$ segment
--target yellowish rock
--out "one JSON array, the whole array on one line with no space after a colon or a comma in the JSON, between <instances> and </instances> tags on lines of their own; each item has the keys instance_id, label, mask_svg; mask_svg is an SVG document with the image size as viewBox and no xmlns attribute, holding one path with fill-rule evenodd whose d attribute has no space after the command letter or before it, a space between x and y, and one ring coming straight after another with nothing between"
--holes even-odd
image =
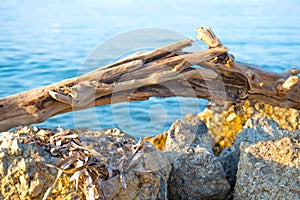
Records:
<instances>
[{"instance_id":1,"label":"yellowish rock","mask_svg":"<svg viewBox=\"0 0 300 200\"><path fill-rule=\"evenodd\" d=\"M227 147L231 146L237 133L241 131L248 119L254 116L265 117L263 118L271 119L278 123L280 128L285 129L292 131L300 129L300 114L299 110L276 107L270 105L262 102L256 103L252 103L246 100L240 111L236 112L233 105L227 110L220 113L207 109L197 115L198 118L205 122L209 130L209 135L213 138L214 144L213 151L218 155L221 150ZM164 149L167 132L166 132L153 137L148 137L144 138L144 141L148 141L160 149ZM191 118L191 115L186 115L185 120Z\"/></svg>"}]
</instances>

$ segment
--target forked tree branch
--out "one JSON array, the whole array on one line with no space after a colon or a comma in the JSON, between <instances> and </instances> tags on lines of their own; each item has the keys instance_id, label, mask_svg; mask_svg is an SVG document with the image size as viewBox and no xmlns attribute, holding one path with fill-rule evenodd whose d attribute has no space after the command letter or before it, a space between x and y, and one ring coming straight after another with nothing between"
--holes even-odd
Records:
<instances>
[{"instance_id":1,"label":"forked tree branch","mask_svg":"<svg viewBox=\"0 0 300 200\"><path fill-rule=\"evenodd\" d=\"M234 57L228 53L228 49L222 45L220 41L208 27L197 28L198 38L206 43L209 48L198 52L184 52L183 48L191 46L194 41L189 39L146 53L138 53L109 65L98 69L82 76L64 80L60 82L3 98L0 99L0 132L15 126L42 122L55 115L76 110L86 109L90 107L121 102L146 100L152 96L161 97L179 96L188 97L203 98L221 106L225 101L237 104L243 103L245 100L265 102L272 105L282 107L300 109L300 87L298 74L300 70L294 68L282 73L269 72L252 65L235 61ZM194 68L195 64L202 68Z\"/></svg>"}]
</instances>

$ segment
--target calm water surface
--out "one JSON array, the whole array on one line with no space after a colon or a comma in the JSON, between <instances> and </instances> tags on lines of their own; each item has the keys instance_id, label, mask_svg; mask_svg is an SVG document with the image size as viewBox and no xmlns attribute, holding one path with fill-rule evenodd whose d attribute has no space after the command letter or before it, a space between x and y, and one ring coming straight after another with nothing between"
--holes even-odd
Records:
<instances>
[{"instance_id":1,"label":"calm water surface","mask_svg":"<svg viewBox=\"0 0 300 200\"><path fill-rule=\"evenodd\" d=\"M293 67L299 67L300 37L300 2L295 0L284 1L274 0L262 0L230 2L222 0L204 1L199 0L185 1L145 1L129 0L112 2L108 0L100 1L74 1L64 0L40 1L2 0L0 6L0 98L37 87L47 85L68 78L76 76L109 63L117 59L115 55L100 57L97 65L85 65L87 59L95 49L110 39L129 31L144 28L157 28L171 30L190 38L195 38L194 28L198 26L210 26L224 43L236 57L240 61L254 63L268 70L281 71ZM196 114L201 111L207 102L202 100L187 98L170 98L164 99L152 98L148 101L127 103L104 106L53 117L39 126L55 128L59 125L64 128L71 127L89 127L97 129L118 127L135 136L152 135L166 130L174 120L183 118L185 114L190 113ZM155 40L158 46L173 42L174 38L168 38L171 40Z\"/></svg>"}]
</instances>

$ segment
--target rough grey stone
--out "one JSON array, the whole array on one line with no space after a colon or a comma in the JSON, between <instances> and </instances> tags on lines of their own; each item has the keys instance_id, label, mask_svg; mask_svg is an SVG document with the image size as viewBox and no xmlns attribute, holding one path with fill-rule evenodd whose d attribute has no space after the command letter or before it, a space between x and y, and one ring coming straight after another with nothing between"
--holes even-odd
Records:
<instances>
[{"instance_id":1,"label":"rough grey stone","mask_svg":"<svg viewBox=\"0 0 300 200\"><path fill-rule=\"evenodd\" d=\"M277 123L273 121L268 119L255 116L247 121L241 132L237 134L233 145L225 149L220 153L219 158L223 165L226 175L226 177L230 184L233 190L236 180L236 176L238 168L238 164L240 155L240 144L243 142L247 142L251 144L256 143L260 141L265 141L277 138L284 135L288 134L288 131L280 129Z\"/></svg>"},{"instance_id":2,"label":"rough grey stone","mask_svg":"<svg viewBox=\"0 0 300 200\"><path fill-rule=\"evenodd\" d=\"M272 140L259 142L256 144L250 144L244 141L240 146L240 160L238 165L237 180L234 191L234 199L300 199L300 130L297 131L286 136Z\"/></svg>"},{"instance_id":3,"label":"rough grey stone","mask_svg":"<svg viewBox=\"0 0 300 200\"><path fill-rule=\"evenodd\" d=\"M185 122L176 121L169 130L165 150L172 162L172 171L171 171L168 183L168 199L225 199L230 197L230 186L225 177L225 174L222 166L217 157L212 153L211 146L211 140L207 133L207 127L201 120L193 119Z\"/></svg>"}]
</instances>

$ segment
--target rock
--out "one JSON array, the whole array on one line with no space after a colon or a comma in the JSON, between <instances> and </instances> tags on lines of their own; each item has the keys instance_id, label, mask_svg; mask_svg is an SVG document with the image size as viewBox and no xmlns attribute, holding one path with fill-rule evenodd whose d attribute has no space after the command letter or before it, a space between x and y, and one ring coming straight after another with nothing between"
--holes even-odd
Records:
<instances>
[{"instance_id":1,"label":"rock","mask_svg":"<svg viewBox=\"0 0 300 200\"><path fill-rule=\"evenodd\" d=\"M289 130L290 131L294 131L300 128L300 111L295 109L289 108L283 108L274 106L261 102L252 103L247 100L242 104L235 105L228 108L218 113L218 106L214 106L210 105L202 112L197 115L197 117L205 122L209 130L209 134L215 142L213 149L217 156L223 149L232 145L236 136L243 128L246 122L250 119L256 117L262 118L266 118L277 122L280 128Z\"/></svg>"},{"instance_id":2,"label":"rock","mask_svg":"<svg viewBox=\"0 0 300 200\"><path fill-rule=\"evenodd\" d=\"M141 199L167 199L167 183L171 169L171 165L163 153L152 146L145 146L141 143L136 143L132 137L123 133L118 129L109 129L105 131L88 131L84 133L84 136L79 136L85 145L93 145L93 149L105 156L107 164L110 166L116 166L125 155L132 152L122 152L126 150L124 147L121 151L120 147L122 143L130 144L128 147L136 146L137 149L141 148L139 152L133 155L133 157L128 156L128 160L125 160L122 168L125 172L124 174L124 183L121 180L121 173L107 180L103 181L103 192L107 199L118 199L122 200ZM104 140L103 133L107 135L108 139ZM118 165L116 169L120 170ZM127 184L125 189L124 184Z\"/></svg>"},{"instance_id":3,"label":"rock","mask_svg":"<svg viewBox=\"0 0 300 200\"><path fill-rule=\"evenodd\" d=\"M164 151L167 152L173 151L178 152L185 152L191 147L201 147L211 151L212 146L212 142L210 137L207 133L208 131L207 127L204 123L204 122L194 117L182 122L178 120L174 122L168 131L166 141L165 147Z\"/></svg>"},{"instance_id":4,"label":"rock","mask_svg":"<svg viewBox=\"0 0 300 200\"><path fill-rule=\"evenodd\" d=\"M224 169L226 173L226 177L230 184L233 190L235 185L239 159L240 155L240 145L243 141L252 144L256 143L260 141L265 141L277 138L284 135L288 135L289 133L288 131L279 128L277 123L271 120L257 116L256 116L248 120L241 132L237 134L233 145L223 150L219 156L219 160L223 163Z\"/></svg>"},{"instance_id":5,"label":"rock","mask_svg":"<svg viewBox=\"0 0 300 200\"><path fill-rule=\"evenodd\" d=\"M114 200L118 200L145 199L147 200L158 199L162 200L167 199L167 180L169 176L170 168L165 168L168 170L162 170L162 172L152 173L154 172L145 172L141 173L135 172L129 172L125 174L127 188L122 187L122 183L120 181L120 177L116 176L108 180L103 182L103 190L105 193L107 199Z\"/></svg>"},{"instance_id":6,"label":"rock","mask_svg":"<svg viewBox=\"0 0 300 200\"><path fill-rule=\"evenodd\" d=\"M172 171L171 171L168 183L168 199L227 199L230 195L230 186L225 177L225 174L222 166L217 157L212 153L211 144L211 140L207 133L207 127L203 122L194 118L185 122L175 121L168 132L168 136L166 142L165 152L172 163Z\"/></svg>"},{"instance_id":7,"label":"rock","mask_svg":"<svg viewBox=\"0 0 300 200\"><path fill-rule=\"evenodd\" d=\"M59 163L60 159L53 157L46 151L43 148L32 141L32 143L23 144L22 142L28 139L26 132L32 131L32 129L26 127L20 130L19 135L12 132L5 132L0 134L0 199L42 199L47 189L51 186L55 179L58 172L45 164L57 165ZM55 192L51 197L55 196L55 199L62 199L75 190L73 186L68 186L62 182L63 178L58 181L58 186ZM73 194L73 199L79 199L82 193L78 192Z\"/></svg>"},{"instance_id":8,"label":"rock","mask_svg":"<svg viewBox=\"0 0 300 200\"><path fill-rule=\"evenodd\" d=\"M171 166L169 162L162 152L153 147L149 147L143 154L140 158L125 171L128 171L124 174L126 185L126 189L121 181L120 174L107 180L103 182L103 190L108 200L122 200L141 199L150 200L155 199L162 200L167 199L167 183L169 178L169 174L171 170Z\"/></svg>"},{"instance_id":9,"label":"rock","mask_svg":"<svg viewBox=\"0 0 300 200\"><path fill-rule=\"evenodd\" d=\"M247 142L243 142L240 147L240 160L238 165L237 180L234 191L234 199L300 199L300 178L299 180L300 172L300 130L288 134L290 135L267 141L261 141L255 144L251 144Z\"/></svg>"},{"instance_id":10,"label":"rock","mask_svg":"<svg viewBox=\"0 0 300 200\"><path fill-rule=\"evenodd\" d=\"M167 183L171 166L165 156L158 150L152 146L147 145L140 142L135 142L133 138L117 129L110 129L105 131L73 130L65 130L59 129L53 130L28 127L23 127L11 132L0 133L0 199L42 199L48 197L47 199L101 199L104 195L108 199L167 199ZM58 172L54 165L64 170Z\"/></svg>"}]
</instances>

